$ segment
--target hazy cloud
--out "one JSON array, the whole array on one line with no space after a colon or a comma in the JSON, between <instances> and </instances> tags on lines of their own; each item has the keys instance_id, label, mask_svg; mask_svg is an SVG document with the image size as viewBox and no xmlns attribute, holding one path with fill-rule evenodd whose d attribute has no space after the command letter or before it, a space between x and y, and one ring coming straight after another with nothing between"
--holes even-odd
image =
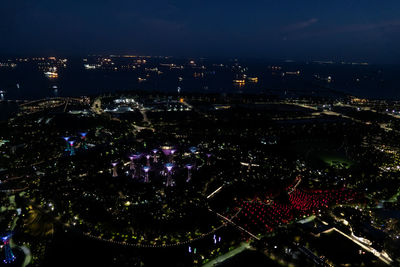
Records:
<instances>
[{"instance_id":1,"label":"hazy cloud","mask_svg":"<svg viewBox=\"0 0 400 267\"><path fill-rule=\"evenodd\" d=\"M286 31L294 31L306 28L318 22L320 20L316 18L312 18L310 19L305 21L301 21L290 25L285 26L284 29Z\"/></svg>"}]
</instances>

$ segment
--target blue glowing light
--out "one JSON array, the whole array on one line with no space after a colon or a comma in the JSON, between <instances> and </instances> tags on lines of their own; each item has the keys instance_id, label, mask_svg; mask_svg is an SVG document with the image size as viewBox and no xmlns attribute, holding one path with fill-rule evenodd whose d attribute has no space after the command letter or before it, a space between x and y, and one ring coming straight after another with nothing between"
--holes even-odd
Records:
<instances>
[{"instance_id":1,"label":"blue glowing light","mask_svg":"<svg viewBox=\"0 0 400 267\"><path fill-rule=\"evenodd\" d=\"M191 164L186 164L185 167L190 170L191 169L193 168L193 165Z\"/></svg>"},{"instance_id":2,"label":"blue glowing light","mask_svg":"<svg viewBox=\"0 0 400 267\"><path fill-rule=\"evenodd\" d=\"M143 169L146 173L150 170L150 167L148 166L144 166Z\"/></svg>"},{"instance_id":3,"label":"blue glowing light","mask_svg":"<svg viewBox=\"0 0 400 267\"><path fill-rule=\"evenodd\" d=\"M174 164L170 163L166 163L165 166L169 172L171 171L174 166Z\"/></svg>"}]
</instances>

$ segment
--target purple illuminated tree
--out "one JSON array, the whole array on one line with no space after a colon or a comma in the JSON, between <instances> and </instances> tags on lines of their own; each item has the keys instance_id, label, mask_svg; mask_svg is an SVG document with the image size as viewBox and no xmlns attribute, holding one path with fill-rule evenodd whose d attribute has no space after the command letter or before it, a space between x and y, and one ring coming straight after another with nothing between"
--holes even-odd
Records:
<instances>
[{"instance_id":1,"label":"purple illuminated tree","mask_svg":"<svg viewBox=\"0 0 400 267\"><path fill-rule=\"evenodd\" d=\"M130 170L134 170L135 168L134 160L134 156L129 156L130 162Z\"/></svg>"},{"instance_id":2,"label":"purple illuminated tree","mask_svg":"<svg viewBox=\"0 0 400 267\"><path fill-rule=\"evenodd\" d=\"M150 167L148 166L144 166L143 169L145 173L145 183L148 183L149 181L149 176L148 171L149 173Z\"/></svg>"},{"instance_id":3,"label":"purple illuminated tree","mask_svg":"<svg viewBox=\"0 0 400 267\"><path fill-rule=\"evenodd\" d=\"M172 163L166 163L165 166L167 170L167 179L166 184L167 188L168 186L172 186L173 185L172 182L172 170L174 166Z\"/></svg>"},{"instance_id":4,"label":"purple illuminated tree","mask_svg":"<svg viewBox=\"0 0 400 267\"><path fill-rule=\"evenodd\" d=\"M69 140L70 150L70 156L71 156L75 155L75 151L74 146L75 141L71 140L70 142Z\"/></svg>"},{"instance_id":5,"label":"purple illuminated tree","mask_svg":"<svg viewBox=\"0 0 400 267\"><path fill-rule=\"evenodd\" d=\"M147 163L146 161L146 166L150 167L150 159L151 155L149 154L146 155Z\"/></svg>"},{"instance_id":6,"label":"purple illuminated tree","mask_svg":"<svg viewBox=\"0 0 400 267\"><path fill-rule=\"evenodd\" d=\"M173 153L175 153L176 150L171 146L167 145L166 145L162 147L161 148L161 149L164 154L168 159L169 163L170 162L172 161L172 157Z\"/></svg>"},{"instance_id":7,"label":"purple illuminated tree","mask_svg":"<svg viewBox=\"0 0 400 267\"><path fill-rule=\"evenodd\" d=\"M118 162L114 162L112 163L111 164L113 168L112 169L112 177L116 177L118 176L117 169Z\"/></svg>"},{"instance_id":8,"label":"purple illuminated tree","mask_svg":"<svg viewBox=\"0 0 400 267\"><path fill-rule=\"evenodd\" d=\"M70 138L71 137L64 137L62 138L66 141L67 145L65 149L65 151L70 151L70 149L69 142L68 142Z\"/></svg>"},{"instance_id":9,"label":"purple illuminated tree","mask_svg":"<svg viewBox=\"0 0 400 267\"><path fill-rule=\"evenodd\" d=\"M87 134L86 132L82 132L81 134L80 132L82 143L83 148L85 149L89 148L87 147L86 138Z\"/></svg>"},{"instance_id":10,"label":"purple illuminated tree","mask_svg":"<svg viewBox=\"0 0 400 267\"><path fill-rule=\"evenodd\" d=\"M171 156L170 162L172 162L173 164L174 160L174 154L175 154L177 150L176 149L172 149L171 151L171 155L170 158Z\"/></svg>"},{"instance_id":11,"label":"purple illuminated tree","mask_svg":"<svg viewBox=\"0 0 400 267\"><path fill-rule=\"evenodd\" d=\"M165 145L167 146L162 146L161 149L164 154L164 155L168 157L171 153L171 150L174 148L171 146Z\"/></svg>"},{"instance_id":12,"label":"purple illuminated tree","mask_svg":"<svg viewBox=\"0 0 400 267\"><path fill-rule=\"evenodd\" d=\"M208 153L206 154L207 158L207 165L210 165L210 159L212 155L211 153Z\"/></svg>"},{"instance_id":13,"label":"purple illuminated tree","mask_svg":"<svg viewBox=\"0 0 400 267\"><path fill-rule=\"evenodd\" d=\"M156 163L157 161L157 157L158 149L154 149L152 150L153 154L153 162Z\"/></svg>"},{"instance_id":14,"label":"purple illuminated tree","mask_svg":"<svg viewBox=\"0 0 400 267\"><path fill-rule=\"evenodd\" d=\"M15 259L16 258L13 253L10 244L10 240L12 236L12 234L10 233L2 237L3 247L5 255L5 257L3 261L6 264L12 263Z\"/></svg>"},{"instance_id":15,"label":"purple illuminated tree","mask_svg":"<svg viewBox=\"0 0 400 267\"><path fill-rule=\"evenodd\" d=\"M186 182L189 182L191 179L191 170L193 167L193 165L191 164L186 164L185 167L187 168L188 172L188 174Z\"/></svg>"}]
</instances>

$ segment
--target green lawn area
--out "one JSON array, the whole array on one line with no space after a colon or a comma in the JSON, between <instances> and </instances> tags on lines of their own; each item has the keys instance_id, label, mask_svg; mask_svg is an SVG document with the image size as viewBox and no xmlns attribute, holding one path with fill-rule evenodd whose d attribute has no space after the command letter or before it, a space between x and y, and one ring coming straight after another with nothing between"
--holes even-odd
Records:
<instances>
[{"instance_id":1,"label":"green lawn area","mask_svg":"<svg viewBox=\"0 0 400 267\"><path fill-rule=\"evenodd\" d=\"M330 166L335 166L339 168L348 168L353 165L353 162L346 158L345 156L338 152L321 152L317 157L323 161L325 163Z\"/></svg>"}]
</instances>

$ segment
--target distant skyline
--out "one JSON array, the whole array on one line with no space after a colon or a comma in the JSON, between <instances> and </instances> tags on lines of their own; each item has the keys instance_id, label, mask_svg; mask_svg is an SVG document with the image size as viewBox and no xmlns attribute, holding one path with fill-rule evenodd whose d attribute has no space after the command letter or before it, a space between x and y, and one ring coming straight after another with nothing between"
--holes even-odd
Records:
<instances>
[{"instance_id":1,"label":"distant skyline","mask_svg":"<svg viewBox=\"0 0 400 267\"><path fill-rule=\"evenodd\" d=\"M73 56L98 53L113 54L164 55L195 57L241 57L275 59L290 59L303 61L316 60L352 61L378 63L400 63L400 2L395 0L379 1L368 1L340 0L330 3L323 1L225 1L171 1L151 0L147 1L111 0L60 1L38 0L2 0L0 4L0 55L56 55Z\"/></svg>"}]
</instances>

